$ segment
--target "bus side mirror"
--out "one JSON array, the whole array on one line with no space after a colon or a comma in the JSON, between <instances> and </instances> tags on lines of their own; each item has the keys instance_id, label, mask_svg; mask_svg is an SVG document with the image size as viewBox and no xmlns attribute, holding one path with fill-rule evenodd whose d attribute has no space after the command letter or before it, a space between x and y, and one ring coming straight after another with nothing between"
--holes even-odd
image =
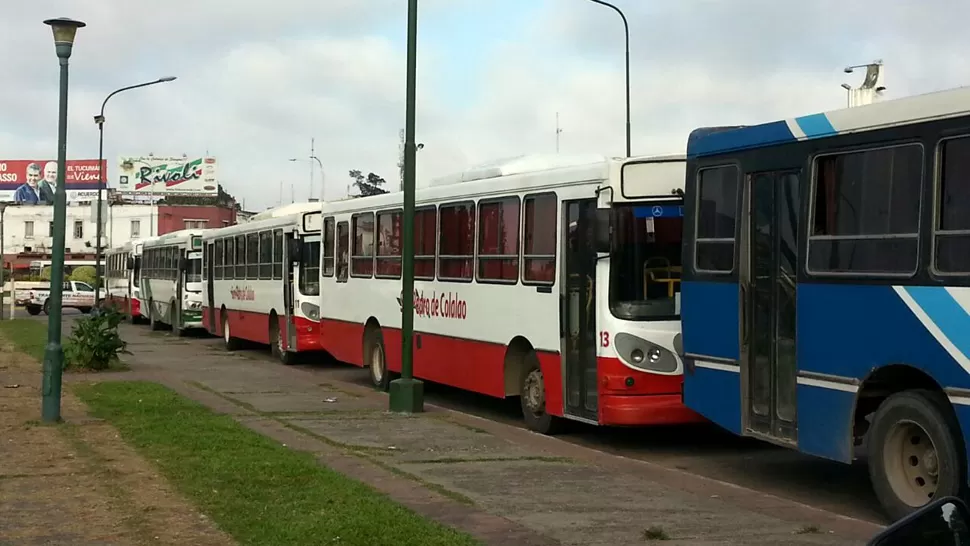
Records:
<instances>
[{"instance_id":1,"label":"bus side mirror","mask_svg":"<svg viewBox=\"0 0 970 546\"><path fill-rule=\"evenodd\" d=\"M595 223L594 227L595 239L595 248L598 253L609 253L611 249L611 209L605 208L597 208L595 211Z\"/></svg>"},{"instance_id":2,"label":"bus side mirror","mask_svg":"<svg viewBox=\"0 0 970 546\"><path fill-rule=\"evenodd\" d=\"M179 259L178 266L179 271L182 272L186 271L188 268L188 260L185 256L181 256Z\"/></svg>"},{"instance_id":3,"label":"bus side mirror","mask_svg":"<svg viewBox=\"0 0 970 546\"><path fill-rule=\"evenodd\" d=\"M898 521L871 539L868 546L900 546L914 544L933 544L958 546L970 540L970 511L967 506L961 499L954 497L942 497L932 501L919 510Z\"/></svg>"},{"instance_id":4,"label":"bus side mirror","mask_svg":"<svg viewBox=\"0 0 970 546\"><path fill-rule=\"evenodd\" d=\"M289 258L292 263L298 262L302 262L302 246L299 239L291 238L293 239L287 239L287 245Z\"/></svg>"},{"instance_id":5,"label":"bus side mirror","mask_svg":"<svg viewBox=\"0 0 970 546\"><path fill-rule=\"evenodd\" d=\"M135 259L132 255L127 258L127 269L131 270L135 268Z\"/></svg>"}]
</instances>

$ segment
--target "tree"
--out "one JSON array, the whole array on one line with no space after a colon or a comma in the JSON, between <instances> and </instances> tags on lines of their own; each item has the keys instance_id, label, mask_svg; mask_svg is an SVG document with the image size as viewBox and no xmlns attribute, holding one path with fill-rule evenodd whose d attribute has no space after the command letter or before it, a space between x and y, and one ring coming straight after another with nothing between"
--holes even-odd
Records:
<instances>
[{"instance_id":1,"label":"tree","mask_svg":"<svg viewBox=\"0 0 970 546\"><path fill-rule=\"evenodd\" d=\"M368 173L365 178L361 170L351 170L348 175L354 180L353 184L357 189L358 193L355 197L371 196L389 193L383 186L386 182L384 178L372 172Z\"/></svg>"},{"instance_id":2,"label":"tree","mask_svg":"<svg viewBox=\"0 0 970 546\"><path fill-rule=\"evenodd\" d=\"M70 276L70 280L74 281L83 282L93 286L95 283L95 268L92 266L79 266L73 270Z\"/></svg>"}]
</instances>

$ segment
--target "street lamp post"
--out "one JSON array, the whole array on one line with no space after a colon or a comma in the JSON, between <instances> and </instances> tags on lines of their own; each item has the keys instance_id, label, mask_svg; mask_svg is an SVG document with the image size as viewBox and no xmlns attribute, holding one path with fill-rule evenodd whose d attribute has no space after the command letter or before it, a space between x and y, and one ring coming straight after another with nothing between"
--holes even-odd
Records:
<instances>
[{"instance_id":1,"label":"street lamp post","mask_svg":"<svg viewBox=\"0 0 970 546\"><path fill-rule=\"evenodd\" d=\"M320 201L324 201L325 185L325 172L324 167L321 160L315 155L311 155L309 159L315 160L319 167L321 171L321 192ZM312 202L312 185L311 187L311 193L310 198Z\"/></svg>"},{"instance_id":2,"label":"street lamp post","mask_svg":"<svg viewBox=\"0 0 970 546\"><path fill-rule=\"evenodd\" d=\"M413 345L414 243L415 173L416 151L415 138L417 35L417 0L408 0L408 7L405 144L403 198L402 293L401 297L402 319L402 350L401 377L390 383L389 409L396 412L415 413L423 411L423 383L413 377Z\"/></svg>"},{"instance_id":3,"label":"street lamp post","mask_svg":"<svg viewBox=\"0 0 970 546\"><path fill-rule=\"evenodd\" d=\"M101 280L102 276L101 271L102 247L101 241L103 236L102 215L102 194L106 187L103 171L103 127L105 119L104 112L108 100L118 93L143 87L174 81L177 77L171 76L147 82L118 89L110 93L103 101L99 115L94 116L94 120L98 127L99 133L99 145L98 168L99 180L97 201L96 252L95 306L98 307L100 303Z\"/></svg>"},{"instance_id":4,"label":"street lamp post","mask_svg":"<svg viewBox=\"0 0 970 546\"><path fill-rule=\"evenodd\" d=\"M630 38L628 21L624 13L616 6L608 2L601 0L589 0L592 2L602 5L611 9L620 15L624 26L625 38L625 49L626 107L626 156L631 158L631 111L630 58Z\"/></svg>"},{"instance_id":5,"label":"street lamp post","mask_svg":"<svg viewBox=\"0 0 970 546\"><path fill-rule=\"evenodd\" d=\"M6 270L4 242L4 214L8 204L0 201L0 320L3 320L4 300L4 295L3 288L10 282ZM11 292L12 299L15 295ZM13 319L12 315L9 319Z\"/></svg>"},{"instance_id":6,"label":"street lamp post","mask_svg":"<svg viewBox=\"0 0 970 546\"><path fill-rule=\"evenodd\" d=\"M61 343L63 273L65 253L66 198L65 185L68 93L68 66L77 29L87 26L82 22L65 18L44 20L44 24L52 26L56 54L60 64L59 87L57 182L54 198L54 227L49 300L48 339L44 354L42 396L42 421L46 423L60 422L61 416L61 389L64 355Z\"/></svg>"}]
</instances>

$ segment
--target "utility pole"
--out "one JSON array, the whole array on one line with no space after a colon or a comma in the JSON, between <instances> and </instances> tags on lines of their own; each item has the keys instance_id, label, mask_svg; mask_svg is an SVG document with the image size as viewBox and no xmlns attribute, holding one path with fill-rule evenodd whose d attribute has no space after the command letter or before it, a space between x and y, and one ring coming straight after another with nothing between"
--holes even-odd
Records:
<instances>
[{"instance_id":1,"label":"utility pole","mask_svg":"<svg viewBox=\"0 0 970 546\"><path fill-rule=\"evenodd\" d=\"M314 174L314 166L312 160L310 163L310 179L309 194L308 201L312 200L313 196ZM312 136L311 140L311 144L310 157L315 157L315 140Z\"/></svg>"},{"instance_id":2,"label":"utility pole","mask_svg":"<svg viewBox=\"0 0 970 546\"><path fill-rule=\"evenodd\" d=\"M399 171L399 189L403 191L405 172L405 129L401 129L399 132L399 161L398 165Z\"/></svg>"},{"instance_id":3,"label":"utility pole","mask_svg":"<svg viewBox=\"0 0 970 546\"><path fill-rule=\"evenodd\" d=\"M562 132L559 121L559 112L556 112L556 153L558 154L560 151L560 136Z\"/></svg>"}]
</instances>

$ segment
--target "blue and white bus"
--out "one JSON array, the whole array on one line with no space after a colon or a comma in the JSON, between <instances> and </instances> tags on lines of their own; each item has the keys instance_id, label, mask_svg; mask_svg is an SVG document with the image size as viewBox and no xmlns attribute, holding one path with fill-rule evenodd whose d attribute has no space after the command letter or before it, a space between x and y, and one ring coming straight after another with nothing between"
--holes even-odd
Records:
<instances>
[{"instance_id":1,"label":"blue and white bus","mask_svg":"<svg viewBox=\"0 0 970 546\"><path fill-rule=\"evenodd\" d=\"M733 433L754 437L848 464L865 449L873 487L887 514L896 519L938 497L967 492L967 440L970 429L970 88L962 88L753 126L697 129L689 137L682 298L683 347L685 358L685 404Z\"/></svg>"}]
</instances>

